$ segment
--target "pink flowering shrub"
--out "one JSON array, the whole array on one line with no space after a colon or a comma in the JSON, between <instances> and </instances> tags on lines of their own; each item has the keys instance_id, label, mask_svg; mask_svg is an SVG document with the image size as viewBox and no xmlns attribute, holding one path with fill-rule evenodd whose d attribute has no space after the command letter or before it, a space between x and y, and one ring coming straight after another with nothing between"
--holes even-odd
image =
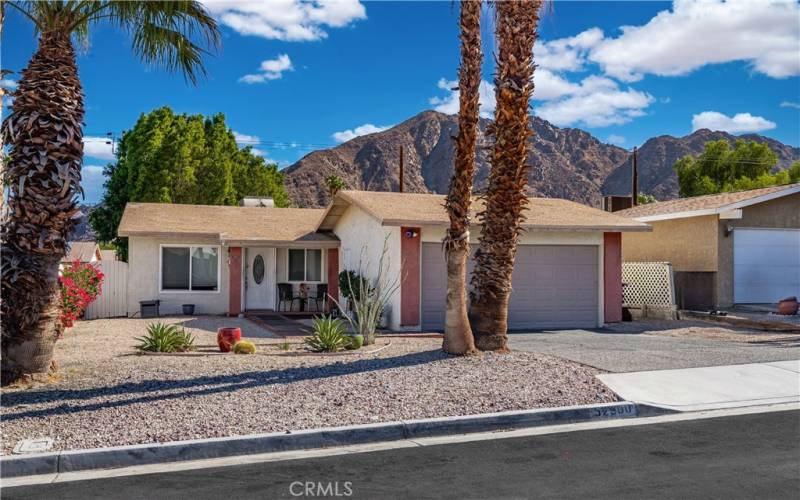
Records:
<instances>
[{"instance_id":1,"label":"pink flowering shrub","mask_svg":"<svg viewBox=\"0 0 800 500\"><path fill-rule=\"evenodd\" d=\"M81 317L85 310L97 297L101 291L104 275L97 267L89 263L83 263L76 261L65 266L59 279L62 305L61 320L62 324L65 328L73 326L76 320Z\"/></svg>"}]
</instances>

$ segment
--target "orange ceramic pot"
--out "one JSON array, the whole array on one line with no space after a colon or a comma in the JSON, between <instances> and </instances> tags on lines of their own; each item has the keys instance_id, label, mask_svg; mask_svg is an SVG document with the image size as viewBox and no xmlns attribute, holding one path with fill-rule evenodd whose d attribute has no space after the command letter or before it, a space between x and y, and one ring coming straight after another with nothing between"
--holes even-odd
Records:
<instances>
[{"instance_id":1,"label":"orange ceramic pot","mask_svg":"<svg viewBox=\"0 0 800 500\"><path fill-rule=\"evenodd\" d=\"M218 329L217 340L221 352L230 352L235 343L241 340L241 330L237 327L223 327Z\"/></svg>"}]
</instances>

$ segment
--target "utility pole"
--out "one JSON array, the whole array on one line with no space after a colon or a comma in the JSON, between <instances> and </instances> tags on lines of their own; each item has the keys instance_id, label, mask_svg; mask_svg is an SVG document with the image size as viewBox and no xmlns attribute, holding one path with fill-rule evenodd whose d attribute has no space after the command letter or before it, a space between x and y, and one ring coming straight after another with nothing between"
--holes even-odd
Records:
<instances>
[{"instance_id":1,"label":"utility pole","mask_svg":"<svg viewBox=\"0 0 800 500\"><path fill-rule=\"evenodd\" d=\"M399 158L399 192L402 193L404 192L404 154L403 145L400 145Z\"/></svg>"},{"instance_id":2,"label":"utility pole","mask_svg":"<svg viewBox=\"0 0 800 500\"><path fill-rule=\"evenodd\" d=\"M632 177L632 206L638 206L638 176L637 153L637 147L634 147L633 154Z\"/></svg>"}]
</instances>

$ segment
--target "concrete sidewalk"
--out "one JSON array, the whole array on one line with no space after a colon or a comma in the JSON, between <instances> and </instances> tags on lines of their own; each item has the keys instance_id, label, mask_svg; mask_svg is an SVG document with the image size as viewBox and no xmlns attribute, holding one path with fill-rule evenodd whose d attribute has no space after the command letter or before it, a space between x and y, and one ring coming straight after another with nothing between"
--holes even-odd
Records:
<instances>
[{"instance_id":1,"label":"concrete sidewalk","mask_svg":"<svg viewBox=\"0 0 800 500\"><path fill-rule=\"evenodd\" d=\"M771 404L800 402L800 360L708 367L597 375L599 379L625 400L682 411L694 411Z\"/></svg>"}]
</instances>

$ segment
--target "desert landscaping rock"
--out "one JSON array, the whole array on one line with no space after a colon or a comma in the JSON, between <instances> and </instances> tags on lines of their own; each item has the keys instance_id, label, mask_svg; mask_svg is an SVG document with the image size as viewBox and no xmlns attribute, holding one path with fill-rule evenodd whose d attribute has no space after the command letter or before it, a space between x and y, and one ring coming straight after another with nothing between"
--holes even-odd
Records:
<instances>
[{"instance_id":1,"label":"desert landscaping rock","mask_svg":"<svg viewBox=\"0 0 800 500\"><path fill-rule=\"evenodd\" d=\"M441 353L439 338L391 338L391 345L375 353L356 357L235 355L192 357L138 356L131 347L152 320L120 319L79 322L55 346L60 379L52 385L23 389L2 390L2 423L3 453L9 453L18 440L47 436L55 438L54 450L62 450L204 438L323 427L617 401L615 395L593 377L599 371L555 357L533 353L515 352L509 355L456 358ZM245 319L207 317L203 318L161 318L164 322L181 323L194 335L199 346L213 347L218 326L240 326L244 337L255 342L260 352L277 351L282 341ZM291 348L299 349L300 339L295 339Z\"/></svg>"}]
</instances>

